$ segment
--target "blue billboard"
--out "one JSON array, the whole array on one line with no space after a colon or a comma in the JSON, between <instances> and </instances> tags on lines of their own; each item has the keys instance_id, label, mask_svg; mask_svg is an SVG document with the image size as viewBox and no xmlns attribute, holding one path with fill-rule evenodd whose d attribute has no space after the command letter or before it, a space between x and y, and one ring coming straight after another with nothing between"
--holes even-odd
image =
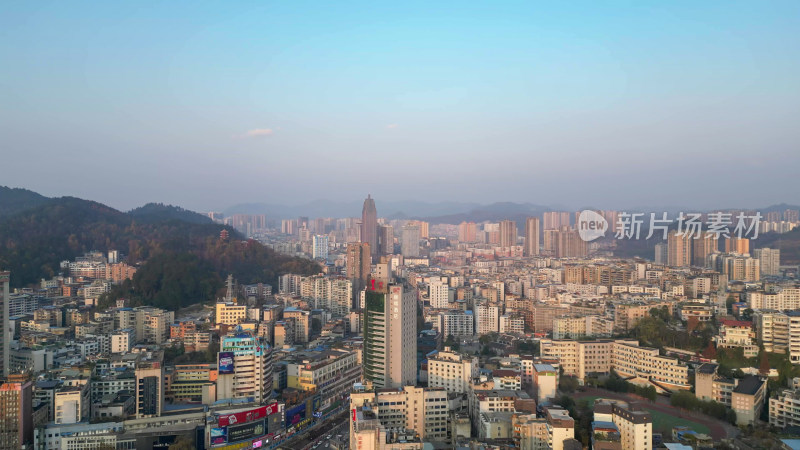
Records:
<instances>
[{"instance_id":1,"label":"blue billboard","mask_svg":"<svg viewBox=\"0 0 800 450\"><path fill-rule=\"evenodd\" d=\"M234 373L234 352L219 352L218 357L218 374L230 374Z\"/></svg>"},{"instance_id":2,"label":"blue billboard","mask_svg":"<svg viewBox=\"0 0 800 450\"><path fill-rule=\"evenodd\" d=\"M296 424L300 422L306 418L306 403L304 402L286 411L286 426L288 427Z\"/></svg>"}]
</instances>

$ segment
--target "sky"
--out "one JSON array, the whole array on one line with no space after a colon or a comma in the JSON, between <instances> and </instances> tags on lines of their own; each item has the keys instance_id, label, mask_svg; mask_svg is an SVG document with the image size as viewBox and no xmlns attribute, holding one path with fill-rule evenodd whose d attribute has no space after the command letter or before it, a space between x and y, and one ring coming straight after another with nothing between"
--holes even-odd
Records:
<instances>
[{"instance_id":1,"label":"sky","mask_svg":"<svg viewBox=\"0 0 800 450\"><path fill-rule=\"evenodd\" d=\"M384 2L316 2L292 1L243 2L3 2L0 6L0 185L28 188L49 196L71 195L96 200L124 210L155 200L206 212L245 202L298 203L320 199L353 200L372 194L376 199L479 202L510 201L610 208L680 204L699 208L756 207L784 202L798 203L800 160L800 1L754 1Z\"/></svg>"}]
</instances>

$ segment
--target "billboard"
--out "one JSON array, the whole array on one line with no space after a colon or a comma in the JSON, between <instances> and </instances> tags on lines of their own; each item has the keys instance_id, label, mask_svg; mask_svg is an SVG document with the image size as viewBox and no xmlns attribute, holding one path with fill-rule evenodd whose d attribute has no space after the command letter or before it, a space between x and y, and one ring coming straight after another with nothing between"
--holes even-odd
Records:
<instances>
[{"instance_id":1,"label":"billboard","mask_svg":"<svg viewBox=\"0 0 800 450\"><path fill-rule=\"evenodd\" d=\"M306 403L304 402L286 411L286 426L288 427L296 424L300 422L306 418Z\"/></svg>"},{"instance_id":2,"label":"billboard","mask_svg":"<svg viewBox=\"0 0 800 450\"><path fill-rule=\"evenodd\" d=\"M210 440L212 445L223 444L227 442L227 427L215 427L211 428L210 435Z\"/></svg>"},{"instance_id":3,"label":"billboard","mask_svg":"<svg viewBox=\"0 0 800 450\"><path fill-rule=\"evenodd\" d=\"M235 425L254 421L266 417L275 413L278 411L278 402L266 406L262 406L251 410L228 414L220 414L218 418L218 425L221 426Z\"/></svg>"},{"instance_id":4,"label":"billboard","mask_svg":"<svg viewBox=\"0 0 800 450\"><path fill-rule=\"evenodd\" d=\"M241 425L233 426L228 426L228 442L235 442L260 436L266 434L265 420L261 419L262 420Z\"/></svg>"},{"instance_id":5,"label":"billboard","mask_svg":"<svg viewBox=\"0 0 800 450\"><path fill-rule=\"evenodd\" d=\"M218 374L230 374L234 373L234 352L219 352L218 357Z\"/></svg>"}]
</instances>

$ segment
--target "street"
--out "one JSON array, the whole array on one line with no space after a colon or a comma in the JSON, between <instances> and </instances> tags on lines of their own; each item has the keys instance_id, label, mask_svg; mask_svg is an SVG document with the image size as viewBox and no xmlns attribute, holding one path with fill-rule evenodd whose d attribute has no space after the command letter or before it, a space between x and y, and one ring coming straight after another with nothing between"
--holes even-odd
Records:
<instances>
[{"instance_id":1,"label":"street","mask_svg":"<svg viewBox=\"0 0 800 450\"><path fill-rule=\"evenodd\" d=\"M349 438L348 413L345 411L327 420L322 424L301 433L293 437L290 441L280 445L279 448L298 450L312 449L323 450L331 448L348 448Z\"/></svg>"}]
</instances>

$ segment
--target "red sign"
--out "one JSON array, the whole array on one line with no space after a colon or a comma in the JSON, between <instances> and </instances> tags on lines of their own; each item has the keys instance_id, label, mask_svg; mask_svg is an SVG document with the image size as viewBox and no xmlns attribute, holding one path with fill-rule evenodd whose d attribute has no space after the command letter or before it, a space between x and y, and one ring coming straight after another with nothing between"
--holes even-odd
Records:
<instances>
[{"instance_id":1,"label":"red sign","mask_svg":"<svg viewBox=\"0 0 800 450\"><path fill-rule=\"evenodd\" d=\"M265 417L275 413L278 411L278 403L272 403L272 404L247 411L240 412L229 414L223 414L218 417L218 425L221 427L225 426L251 422Z\"/></svg>"},{"instance_id":2,"label":"red sign","mask_svg":"<svg viewBox=\"0 0 800 450\"><path fill-rule=\"evenodd\" d=\"M352 409L352 421L355 422L356 420L356 409Z\"/></svg>"}]
</instances>

